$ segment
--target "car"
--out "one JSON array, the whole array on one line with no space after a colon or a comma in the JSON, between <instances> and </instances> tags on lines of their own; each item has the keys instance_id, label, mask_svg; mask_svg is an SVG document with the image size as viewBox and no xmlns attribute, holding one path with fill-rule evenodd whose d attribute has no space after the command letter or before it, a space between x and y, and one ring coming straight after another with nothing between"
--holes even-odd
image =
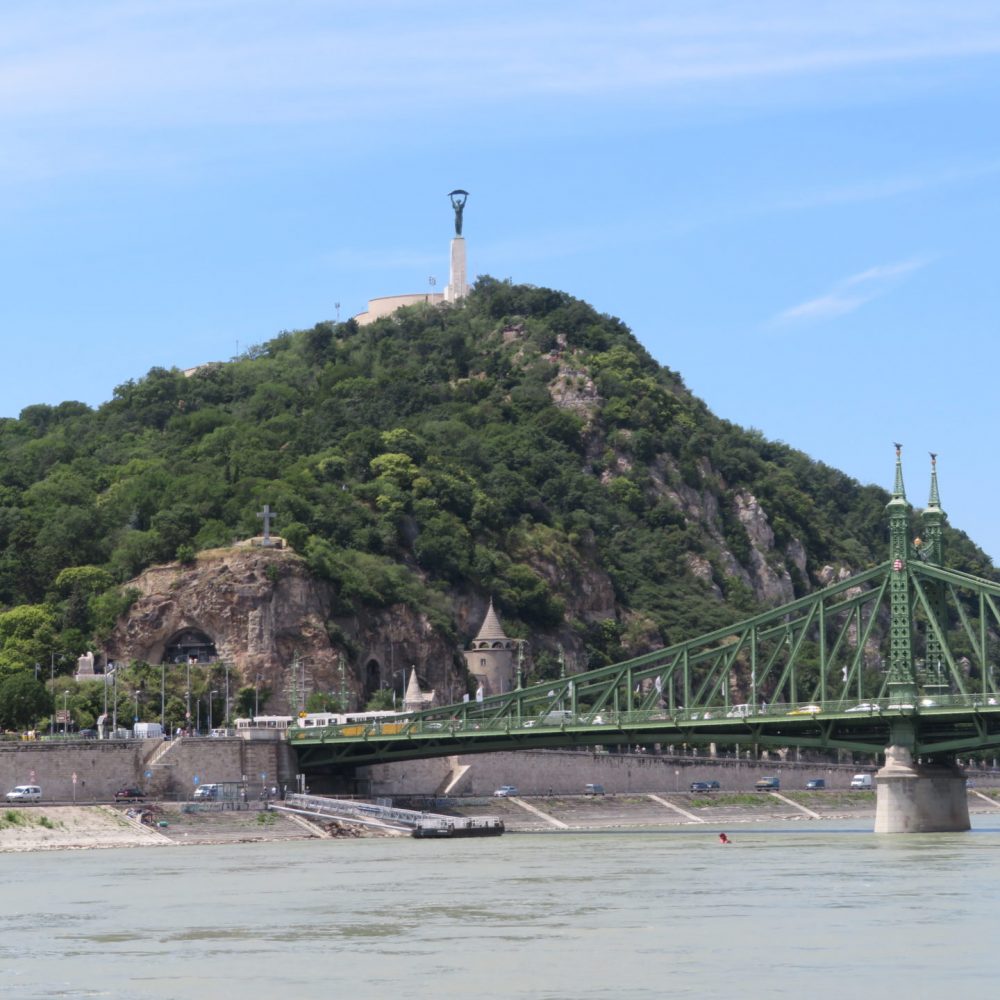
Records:
<instances>
[{"instance_id":1,"label":"car","mask_svg":"<svg viewBox=\"0 0 1000 1000\"><path fill-rule=\"evenodd\" d=\"M585 785L584 794L590 796L605 795L605 790L603 784L595 783L589 783Z\"/></svg>"},{"instance_id":2,"label":"car","mask_svg":"<svg viewBox=\"0 0 1000 1000\"><path fill-rule=\"evenodd\" d=\"M195 800L217 800L219 797L219 788L217 784L201 784L195 791L193 796Z\"/></svg>"},{"instance_id":3,"label":"car","mask_svg":"<svg viewBox=\"0 0 1000 1000\"><path fill-rule=\"evenodd\" d=\"M40 787L36 785L18 785L8 792L5 797L7 802L32 802L36 803L40 801L42 796Z\"/></svg>"},{"instance_id":4,"label":"car","mask_svg":"<svg viewBox=\"0 0 1000 1000\"><path fill-rule=\"evenodd\" d=\"M145 798L145 794L141 789L133 787L123 787L115 792L114 796L115 802L128 801L133 801L142 802Z\"/></svg>"},{"instance_id":5,"label":"car","mask_svg":"<svg viewBox=\"0 0 1000 1000\"><path fill-rule=\"evenodd\" d=\"M755 782L755 789L759 791L773 791L780 790L780 778L772 776L765 776Z\"/></svg>"},{"instance_id":6,"label":"car","mask_svg":"<svg viewBox=\"0 0 1000 1000\"><path fill-rule=\"evenodd\" d=\"M880 711L880 707L877 703L863 702L844 710L849 713L861 712L870 713L874 713Z\"/></svg>"},{"instance_id":7,"label":"car","mask_svg":"<svg viewBox=\"0 0 1000 1000\"><path fill-rule=\"evenodd\" d=\"M691 783L690 788L690 792L709 792L719 790L721 786L719 782L715 780L707 780L703 781L696 781Z\"/></svg>"},{"instance_id":8,"label":"car","mask_svg":"<svg viewBox=\"0 0 1000 1000\"><path fill-rule=\"evenodd\" d=\"M806 786L805 786L807 790L826 789L825 779L819 778L815 778L807 781Z\"/></svg>"},{"instance_id":9,"label":"car","mask_svg":"<svg viewBox=\"0 0 1000 1000\"><path fill-rule=\"evenodd\" d=\"M808 704L796 708L786 713L791 716L802 715L811 715L818 714L822 712L821 706L813 704Z\"/></svg>"},{"instance_id":10,"label":"car","mask_svg":"<svg viewBox=\"0 0 1000 1000\"><path fill-rule=\"evenodd\" d=\"M513 797L519 794L516 786L510 785L502 785L494 791L493 796L496 797Z\"/></svg>"}]
</instances>

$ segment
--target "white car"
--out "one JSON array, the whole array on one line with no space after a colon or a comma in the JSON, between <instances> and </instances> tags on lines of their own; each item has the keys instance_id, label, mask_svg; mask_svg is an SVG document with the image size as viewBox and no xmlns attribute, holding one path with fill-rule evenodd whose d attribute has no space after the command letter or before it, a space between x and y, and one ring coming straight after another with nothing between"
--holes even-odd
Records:
<instances>
[{"instance_id":1,"label":"white car","mask_svg":"<svg viewBox=\"0 0 1000 1000\"><path fill-rule=\"evenodd\" d=\"M512 797L518 795L518 790L515 786L509 785L503 785L494 791L493 796L496 797Z\"/></svg>"},{"instance_id":2,"label":"white car","mask_svg":"<svg viewBox=\"0 0 1000 1000\"><path fill-rule=\"evenodd\" d=\"M41 789L38 785L20 785L15 787L4 796L8 802L39 802L42 796Z\"/></svg>"}]
</instances>

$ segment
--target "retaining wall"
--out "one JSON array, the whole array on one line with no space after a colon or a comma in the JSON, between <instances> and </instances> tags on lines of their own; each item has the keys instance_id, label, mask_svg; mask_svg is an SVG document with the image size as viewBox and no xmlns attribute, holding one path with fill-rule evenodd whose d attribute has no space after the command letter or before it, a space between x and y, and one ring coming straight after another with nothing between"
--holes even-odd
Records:
<instances>
[{"instance_id":1,"label":"retaining wall","mask_svg":"<svg viewBox=\"0 0 1000 1000\"><path fill-rule=\"evenodd\" d=\"M761 776L778 776L783 790L803 789L810 778L823 778L829 788L848 788L852 775L862 772L874 773L875 766L775 760L758 760L641 754L601 754L579 751L542 750L460 756L357 768L357 793L370 796L417 795L442 795L452 782L451 795L490 795L499 785L512 784L525 794L582 793L587 783L601 783L608 793L686 792L693 781L719 780L722 790L751 791ZM968 774L984 785L1000 785L1000 775L991 770L969 770ZM311 788L318 790L319 781L310 780Z\"/></svg>"},{"instance_id":2,"label":"retaining wall","mask_svg":"<svg viewBox=\"0 0 1000 1000\"><path fill-rule=\"evenodd\" d=\"M262 784L293 786L296 767L294 754L285 742L219 738L184 737L172 740L83 741L0 744L0 795L18 784L38 784L42 789L44 802L98 801L110 799L119 788L129 786L142 788L152 797L189 798L196 786L195 775L200 782L240 781L245 776L252 791Z\"/></svg>"}]
</instances>

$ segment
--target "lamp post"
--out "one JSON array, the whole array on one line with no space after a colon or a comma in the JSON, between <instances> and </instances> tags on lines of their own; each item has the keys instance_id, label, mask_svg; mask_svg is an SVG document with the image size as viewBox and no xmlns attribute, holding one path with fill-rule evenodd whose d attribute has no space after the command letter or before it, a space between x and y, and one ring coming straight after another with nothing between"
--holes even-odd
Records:
<instances>
[{"instance_id":1,"label":"lamp post","mask_svg":"<svg viewBox=\"0 0 1000 1000\"><path fill-rule=\"evenodd\" d=\"M117 710L118 706L117 699L117 668L112 674L113 689L112 698L112 738L116 738L117 734Z\"/></svg>"},{"instance_id":2,"label":"lamp post","mask_svg":"<svg viewBox=\"0 0 1000 1000\"><path fill-rule=\"evenodd\" d=\"M219 693L215 690L209 690L209 701L208 724L209 734L211 735L213 724L213 697Z\"/></svg>"},{"instance_id":3,"label":"lamp post","mask_svg":"<svg viewBox=\"0 0 1000 1000\"><path fill-rule=\"evenodd\" d=\"M259 687L260 677L258 674L255 678L255 685L254 689L255 693L254 712L255 719L259 714Z\"/></svg>"},{"instance_id":4,"label":"lamp post","mask_svg":"<svg viewBox=\"0 0 1000 1000\"><path fill-rule=\"evenodd\" d=\"M160 722L161 728L161 733L166 733L165 724L165 661L161 663L161 718Z\"/></svg>"},{"instance_id":5,"label":"lamp post","mask_svg":"<svg viewBox=\"0 0 1000 1000\"><path fill-rule=\"evenodd\" d=\"M63 719L64 731L64 736L68 735L68 723L69 719L68 712L68 703L69 691L63 691L64 703Z\"/></svg>"},{"instance_id":6,"label":"lamp post","mask_svg":"<svg viewBox=\"0 0 1000 1000\"><path fill-rule=\"evenodd\" d=\"M52 651L50 653L50 692L52 693L53 703L55 698L54 687L54 664L56 656L56 652ZM54 710L50 719L50 736L54 736L55 731Z\"/></svg>"},{"instance_id":7,"label":"lamp post","mask_svg":"<svg viewBox=\"0 0 1000 1000\"><path fill-rule=\"evenodd\" d=\"M186 700L185 727L190 732L191 712L191 659L190 654L187 658L186 669Z\"/></svg>"},{"instance_id":8,"label":"lamp post","mask_svg":"<svg viewBox=\"0 0 1000 1000\"><path fill-rule=\"evenodd\" d=\"M229 674L229 665L227 661L224 665L225 669L225 710L224 725L228 728L230 720L230 697Z\"/></svg>"}]
</instances>

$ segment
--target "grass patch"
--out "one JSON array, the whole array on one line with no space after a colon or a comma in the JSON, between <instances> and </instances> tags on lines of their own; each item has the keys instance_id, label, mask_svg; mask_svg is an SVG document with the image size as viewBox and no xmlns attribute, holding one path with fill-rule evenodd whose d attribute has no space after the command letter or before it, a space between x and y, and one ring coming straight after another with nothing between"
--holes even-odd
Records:
<instances>
[{"instance_id":1,"label":"grass patch","mask_svg":"<svg viewBox=\"0 0 1000 1000\"><path fill-rule=\"evenodd\" d=\"M18 810L6 809L0 819L0 829L14 828L26 825L26 818L24 814Z\"/></svg>"},{"instance_id":2,"label":"grass patch","mask_svg":"<svg viewBox=\"0 0 1000 1000\"><path fill-rule=\"evenodd\" d=\"M277 817L275 813L268 811L258 813L257 820L258 825L265 826L273 826L277 821Z\"/></svg>"},{"instance_id":3,"label":"grass patch","mask_svg":"<svg viewBox=\"0 0 1000 1000\"><path fill-rule=\"evenodd\" d=\"M755 808L772 806L773 802L770 796L758 793L709 793L704 795L694 794L689 801L691 805L699 807L744 807Z\"/></svg>"},{"instance_id":4,"label":"grass patch","mask_svg":"<svg viewBox=\"0 0 1000 1000\"><path fill-rule=\"evenodd\" d=\"M64 827L63 822L55 822L46 815L12 809L6 809L0 816L0 830L7 829L25 828L33 826L37 826L50 830Z\"/></svg>"}]
</instances>

